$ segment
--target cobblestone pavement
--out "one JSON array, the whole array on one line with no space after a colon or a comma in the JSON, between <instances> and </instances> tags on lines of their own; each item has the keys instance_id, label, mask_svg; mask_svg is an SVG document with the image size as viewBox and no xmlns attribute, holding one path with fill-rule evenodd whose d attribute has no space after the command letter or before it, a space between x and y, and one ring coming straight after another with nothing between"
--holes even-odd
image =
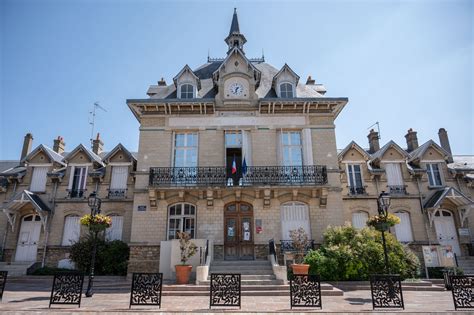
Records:
<instances>
[{"instance_id":1,"label":"cobblestone pavement","mask_svg":"<svg viewBox=\"0 0 474 315\"><path fill-rule=\"evenodd\" d=\"M83 297L81 307L61 305L53 305L51 309L48 308L51 285L49 281L34 282L25 282L7 283L3 299L0 303L0 314L36 314L52 312L72 314L77 313L83 314L104 313L111 314L124 312L131 314L158 312L171 313L193 312L200 313L266 313L285 313L289 312L296 313L315 312L322 313L362 313L373 314L370 293L366 290L351 291L345 292L344 296L323 296L323 310L297 308L292 311L289 304L289 296L242 296L242 309L216 307L209 311L209 296L163 296L161 310L157 307L143 306L135 306L129 311L128 306L130 295L126 293L97 293L91 298ZM404 291L405 311L395 311L410 313L440 313L444 314L455 313L452 300L451 292ZM379 313L386 314L394 311L379 311Z\"/></svg>"}]
</instances>

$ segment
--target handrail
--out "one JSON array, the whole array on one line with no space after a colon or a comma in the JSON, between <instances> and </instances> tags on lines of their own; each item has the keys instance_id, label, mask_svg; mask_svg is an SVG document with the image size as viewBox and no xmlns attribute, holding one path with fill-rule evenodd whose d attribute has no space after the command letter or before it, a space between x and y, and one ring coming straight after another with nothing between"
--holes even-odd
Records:
<instances>
[{"instance_id":1,"label":"handrail","mask_svg":"<svg viewBox=\"0 0 474 315\"><path fill-rule=\"evenodd\" d=\"M276 247L274 239L270 239L269 242L269 254L274 256L275 262L278 262L277 258Z\"/></svg>"},{"instance_id":2,"label":"handrail","mask_svg":"<svg viewBox=\"0 0 474 315\"><path fill-rule=\"evenodd\" d=\"M208 247L209 249L209 241L207 238L206 243L206 247L205 252L204 263L206 266L207 262L209 250Z\"/></svg>"}]
</instances>

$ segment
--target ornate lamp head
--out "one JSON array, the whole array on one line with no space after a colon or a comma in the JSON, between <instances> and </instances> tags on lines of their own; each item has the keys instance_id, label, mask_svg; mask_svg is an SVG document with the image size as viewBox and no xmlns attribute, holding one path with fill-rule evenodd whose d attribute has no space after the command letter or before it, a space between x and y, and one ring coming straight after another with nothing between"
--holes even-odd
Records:
<instances>
[{"instance_id":1,"label":"ornate lamp head","mask_svg":"<svg viewBox=\"0 0 474 315\"><path fill-rule=\"evenodd\" d=\"M378 198L378 210L380 215L384 215L384 216L388 215L388 210L390 206L390 195L384 191L382 191Z\"/></svg>"},{"instance_id":2,"label":"ornate lamp head","mask_svg":"<svg viewBox=\"0 0 474 315\"><path fill-rule=\"evenodd\" d=\"M101 200L102 199L98 198L96 193L95 191L91 193L88 198L88 204L91 209L91 212L100 212Z\"/></svg>"}]
</instances>

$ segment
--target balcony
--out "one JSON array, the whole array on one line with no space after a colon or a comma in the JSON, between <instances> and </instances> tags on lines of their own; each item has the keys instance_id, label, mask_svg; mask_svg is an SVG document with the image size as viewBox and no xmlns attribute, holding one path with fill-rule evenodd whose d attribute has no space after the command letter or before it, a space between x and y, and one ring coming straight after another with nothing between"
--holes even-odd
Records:
<instances>
[{"instance_id":1,"label":"balcony","mask_svg":"<svg viewBox=\"0 0 474 315\"><path fill-rule=\"evenodd\" d=\"M349 187L349 195L353 196L360 195L365 195L366 193L365 187Z\"/></svg>"},{"instance_id":2,"label":"balcony","mask_svg":"<svg viewBox=\"0 0 474 315\"><path fill-rule=\"evenodd\" d=\"M111 199L125 199L126 197L126 195L127 189L109 189L108 194L108 198Z\"/></svg>"},{"instance_id":3,"label":"balcony","mask_svg":"<svg viewBox=\"0 0 474 315\"><path fill-rule=\"evenodd\" d=\"M263 185L291 186L300 185L313 185L311 186L323 185L327 183L327 171L325 166L313 165L315 166L257 166L247 167L247 171L244 175L228 177L225 167L154 167L150 168L149 186L154 187L171 187L194 186L232 186L243 187Z\"/></svg>"},{"instance_id":4,"label":"balcony","mask_svg":"<svg viewBox=\"0 0 474 315\"><path fill-rule=\"evenodd\" d=\"M404 185L390 185L388 186L389 190L389 193L392 195L405 195L407 194L406 190L406 186Z\"/></svg>"},{"instance_id":5,"label":"balcony","mask_svg":"<svg viewBox=\"0 0 474 315\"><path fill-rule=\"evenodd\" d=\"M68 196L66 197L73 199L81 199L86 197L86 190L88 189L71 189L69 190L68 191Z\"/></svg>"}]
</instances>

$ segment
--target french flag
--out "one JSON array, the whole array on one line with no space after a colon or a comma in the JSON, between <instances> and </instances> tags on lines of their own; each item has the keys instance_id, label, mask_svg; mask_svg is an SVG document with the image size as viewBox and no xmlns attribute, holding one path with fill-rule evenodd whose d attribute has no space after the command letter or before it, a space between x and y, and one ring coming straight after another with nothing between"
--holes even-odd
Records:
<instances>
[{"instance_id":1,"label":"french flag","mask_svg":"<svg viewBox=\"0 0 474 315\"><path fill-rule=\"evenodd\" d=\"M232 168L231 172L232 174L236 174L237 173L237 169L236 164L235 156L234 156L232 164Z\"/></svg>"}]
</instances>

